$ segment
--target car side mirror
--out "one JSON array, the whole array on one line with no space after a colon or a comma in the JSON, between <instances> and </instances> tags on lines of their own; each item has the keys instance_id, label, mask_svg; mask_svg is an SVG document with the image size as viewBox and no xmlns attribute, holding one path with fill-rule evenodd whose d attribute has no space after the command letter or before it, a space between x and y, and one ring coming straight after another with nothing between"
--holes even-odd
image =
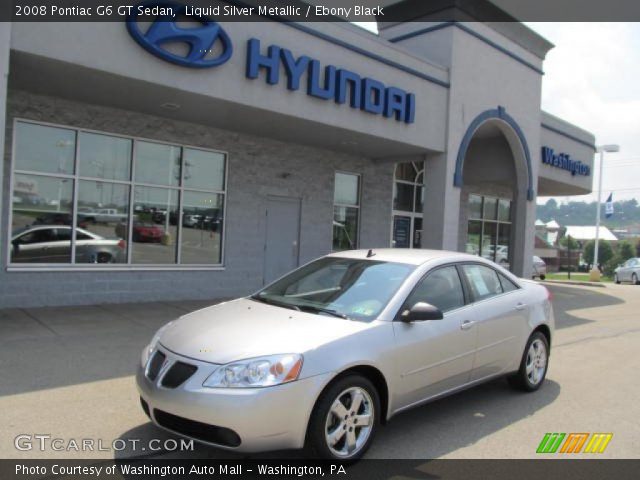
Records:
<instances>
[{"instance_id":1,"label":"car side mirror","mask_svg":"<svg viewBox=\"0 0 640 480\"><path fill-rule=\"evenodd\" d=\"M409 309L402 312L401 316L401 320L408 323L412 322L432 320L442 320L444 317L442 311L435 306L425 302L418 302Z\"/></svg>"}]
</instances>

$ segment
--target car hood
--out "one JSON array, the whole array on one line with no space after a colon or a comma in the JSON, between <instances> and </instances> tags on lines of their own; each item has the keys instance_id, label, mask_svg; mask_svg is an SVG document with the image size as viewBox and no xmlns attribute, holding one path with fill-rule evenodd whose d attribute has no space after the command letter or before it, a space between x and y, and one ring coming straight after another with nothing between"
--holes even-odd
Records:
<instances>
[{"instance_id":1,"label":"car hood","mask_svg":"<svg viewBox=\"0 0 640 480\"><path fill-rule=\"evenodd\" d=\"M219 364L260 356L285 353L304 353L326 343L354 334L371 327L371 323L342 319L329 316L297 311L270 305L247 299L240 299L210 307L185 315L170 325L162 334L159 340L162 345L175 353L203 361Z\"/></svg>"}]
</instances>

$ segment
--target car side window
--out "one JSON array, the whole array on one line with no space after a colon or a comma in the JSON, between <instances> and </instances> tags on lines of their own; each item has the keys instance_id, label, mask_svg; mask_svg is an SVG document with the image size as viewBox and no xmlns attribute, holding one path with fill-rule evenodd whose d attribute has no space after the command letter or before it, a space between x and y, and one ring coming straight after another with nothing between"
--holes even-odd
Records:
<instances>
[{"instance_id":1,"label":"car side window","mask_svg":"<svg viewBox=\"0 0 640 480\"><path fill-rule=\"evenodd\" d=\"M475 301L479 301L503 293L502 285L501 284L496 271L484 265L471 264L461 266L472 291Z\"/></svg>"},{"instance_id":2,"label":"car side window","mask_svg":"<svg viewBox=\"0 0 640 480\"><path fill-rule=\"evenodd\" d=\"M512 281L505 276L501 274L499 274L498 273L503 292L505 293L513 291L518 289L519 287Z\"/></svg>"},{"instance_id":3,"label":"car side window","mask_svg":"<svg viewBox=\"0 0 640 480\"><path fill-rule=\"evenodd\" d=\"M52 231L52 229L40 229L25 234L18 238L18 243L23 245L30 244L46 243L47 242L55 241L55 236Z\"/></svg>"},{"instance_id":4,"label":"car side window","mask_svg":"<svg viewBox=\"0 0 640 480\"><path fill-rule=\"evenodd\" d=\"M56 229L55 230L55 240L58 241L70 241L71 239L71 231L70 229L62 228L58 228Z\"/></svg>"},{"instance_id":5,"label":"car side window","mask_svg":"<svg viewBox=\"0 0 640 480\"><path fill-rule=\"evenodd\" d=\"M411 308L415 303L422 302L428 303L445 312L461 307L465 305L464 295L460 278L455 266L446 266L438 269L427 274L419 283L407 299L405 303L406 308Z\"/></svg>"}]
</instances>

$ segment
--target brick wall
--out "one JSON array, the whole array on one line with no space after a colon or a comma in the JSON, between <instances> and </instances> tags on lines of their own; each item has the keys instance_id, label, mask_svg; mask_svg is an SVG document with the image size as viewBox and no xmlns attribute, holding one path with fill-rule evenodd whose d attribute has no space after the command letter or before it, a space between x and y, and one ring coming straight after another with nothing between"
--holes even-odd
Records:
<instances>
[{"instance_id":1,"label":"brick wall","mask_svg":"<svg viewBox=\"0 0 640 480\"><path fill-rule=\"evenodd\" d=\"M8 100L4 166L1 252L0 289L0 307L20 307L212 298L245 295L262 286L266 196L282 195L301 199L300 263L305 262L329 252L331 248L333 209L333 186L335 169L362 174L362 195L360 243L361 248L389 247L393 165L373 162L367 158L341 154L333 151L285 143L215 128L99 106L80 103L18 91L10 91ZM229 162L227 185L226 232L224 269L200 271L160 271L76 272L7 272L7 242L11 145L13 121L16 117L226 151Z\"/></svg>"}]
</instances>

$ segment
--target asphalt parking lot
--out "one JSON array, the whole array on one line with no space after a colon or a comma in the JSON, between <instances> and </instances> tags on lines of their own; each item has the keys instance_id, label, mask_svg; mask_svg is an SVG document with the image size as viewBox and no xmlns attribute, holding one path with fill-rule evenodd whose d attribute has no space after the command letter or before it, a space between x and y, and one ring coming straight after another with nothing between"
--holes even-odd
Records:
<instances>
[{"instance_id":1,"label":"asphalt parking lot","mask_svg":"<svg viewBox=\"0 0 640 480\"><path fill-rule=\"evenodd\" d=\"M535 450L546 432L612 432L613 437L606 451L598 458L640 458L640 384L638 380L640 341L640 287L628 285L609 285L605 288L554 285L548 285L554 295L557 329L553 343L547 382L537 393L527 394L512 391L502 379L426 405L397 416L380 431L367 457L373 458L536 458ZM15 436L41 434L64 439L101 439L104 445L112 445L114 439L163 439L176 438L154 427L140 409L133 376L141 350L159 325L210 302L187 302L0 310L0 363L3 372L0 384L0 458L106 458L148 455L157 457L210 458L234 458L233 454L199 445L191 452L107 450L93 452L17 450L14 445ZM297 457L297 452L279 452L277 456ZM275 454L263 454L260 458L271 457Z\"/></svg>"}]
</instances>

